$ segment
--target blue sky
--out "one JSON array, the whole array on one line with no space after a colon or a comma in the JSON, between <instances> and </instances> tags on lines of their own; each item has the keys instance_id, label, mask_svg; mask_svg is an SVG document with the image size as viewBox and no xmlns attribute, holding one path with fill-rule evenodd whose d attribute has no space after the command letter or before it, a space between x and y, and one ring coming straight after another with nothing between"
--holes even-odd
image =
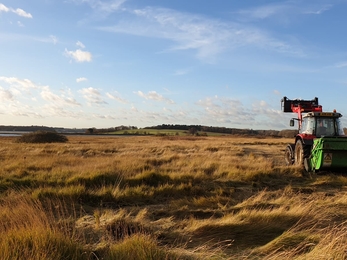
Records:
<instances>
[{"instance_id":1,"label":"blue sky","mask_svg":"<svg viewBox=\"0 0 347 260\"><path fill-rule=\"evenodd\" d=\"M40 125L60 127L94 127L99 128L129 125L141 127L162 124L191 124L258 129L287 129L291 115L281 112L280 101L281 97L311 99L317 96L325 111L336 109L343 114L343 125L347 127L347 36L345 27L347 23L347 0L301 0L279 1L250 0L246 1L224 0L57 0L0 0L0 125Z\"/></svg>"}]
</instances>

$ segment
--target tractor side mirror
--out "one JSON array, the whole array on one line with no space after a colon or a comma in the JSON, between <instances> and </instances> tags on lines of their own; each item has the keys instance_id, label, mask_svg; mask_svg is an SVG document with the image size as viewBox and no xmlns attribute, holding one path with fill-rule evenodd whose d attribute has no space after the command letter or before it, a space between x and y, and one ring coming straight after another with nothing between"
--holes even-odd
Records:
<instances>
[{"instance_id":1,"label":"tractor side mirror","mask_svg":"<svg viewBox=\"0 0 347 260\"><path fill-rule=\"evenodd\" d=\"M290 122L290 126L293 127L294 125L294 119L291 119Z\"/></svg>"}]
</instances>

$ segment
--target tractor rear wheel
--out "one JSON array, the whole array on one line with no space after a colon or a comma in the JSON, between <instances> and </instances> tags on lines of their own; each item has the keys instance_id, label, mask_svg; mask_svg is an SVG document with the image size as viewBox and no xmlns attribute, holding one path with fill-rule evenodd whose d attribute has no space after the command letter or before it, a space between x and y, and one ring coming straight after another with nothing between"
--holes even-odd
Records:
<instances>
[{"instance_id":1,"label":"tractor rear wheel","mask_svg":"<svg viewBox=\"0 0 347 260\"><path fill-rule=\"evenodd\" d=\"M296 142L295 147L294 157L294 161L295 165L302 166L303 168L304 164L304 159L309 157L310 155L310 146L304 145L302 141L303 140L298 139Z\"/></svg>"}]
</instances>

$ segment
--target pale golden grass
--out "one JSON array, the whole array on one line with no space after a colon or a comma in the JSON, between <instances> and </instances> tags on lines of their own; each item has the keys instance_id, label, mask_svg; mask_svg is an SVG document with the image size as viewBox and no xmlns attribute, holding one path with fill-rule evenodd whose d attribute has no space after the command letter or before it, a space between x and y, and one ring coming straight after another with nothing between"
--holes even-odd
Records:
<instances>
[{"instance_id":1,"label":"pale golden grass","mask_svg":"<svg viewBox=\"0 0 347 260\"><path fill-rule=\"evenodd\" d=\"M303 178L299 168L284 166L283 153L285 146L293 139L236 137L87 137L71 136L68 143L46 144L20 144L13 142L13 138L0 138L0 199L0 232L7 235L0 238L0 249L13 259L23 256L29 260L39 256L49 259L49 252L58 259L345 259L346 246L347 196L345 190L347 179L344 175L313 175ZM11 248L17 243L23 249L18 257ZM33 256L28 255L33 241L37 241Z\"/></svg>"},{"instance_id":2,"label":"pale golden grass","mask_svg":"<svg viewBox=\"0 0 347 260\"><path fill-rule=\"evenodd\" d=\"M323 228L311 227L296 227L292 230L287 231L269 245L263 248L264 251L273 251L265 256L268 259L282 259L286 260L293 259L299 260L308 259L316 259L321 260L330 259L334 259L338 260L347 258L347 248L346 244L347 240L346 229L346 223L340 223Z\"/></svg>"},{"instance_id":3,"label":"pale golden grass","mask_svg":"<svg viewBox=\"0 0 347 260\"><path fill-rule=\"evenodd\" d=\"M55 205L51 204L43 205L38 201L33 200L16 192L17 193L11 193L9 197L0 201L0 226L1 234L0 238L1 258L5 260L20 259L26 259L30 260L41 259L88 259L86 253L83 249L83 243L80 243L78 238L70 227L68 222L64 223L64 220L69 218L64 208L55 208L55 213L51 210L52 206L57 207L63 207L63 204Z\"/></svg>"}]
</instances>

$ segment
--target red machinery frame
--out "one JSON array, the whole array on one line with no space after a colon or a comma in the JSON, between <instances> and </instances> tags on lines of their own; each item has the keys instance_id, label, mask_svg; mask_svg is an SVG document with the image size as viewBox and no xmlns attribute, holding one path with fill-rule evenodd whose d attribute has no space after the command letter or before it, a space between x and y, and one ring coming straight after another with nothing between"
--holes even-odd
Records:
<instances>
[{"instance_id":1,"label":"red machinery frame","mask_svg":"<svg viewBox=\"0 0 347 260\"><path fill-rule=\"evenodd\" d=\"M301 129L302 121L302 113L313 112L322 112L322 107L318 102L318 98L316 97L312 100L295 99L295 100L288 99L287 97L283 97L281 101L281 106L284 112L298 113L299 129Z\"/></svg>"}]
</instances>

